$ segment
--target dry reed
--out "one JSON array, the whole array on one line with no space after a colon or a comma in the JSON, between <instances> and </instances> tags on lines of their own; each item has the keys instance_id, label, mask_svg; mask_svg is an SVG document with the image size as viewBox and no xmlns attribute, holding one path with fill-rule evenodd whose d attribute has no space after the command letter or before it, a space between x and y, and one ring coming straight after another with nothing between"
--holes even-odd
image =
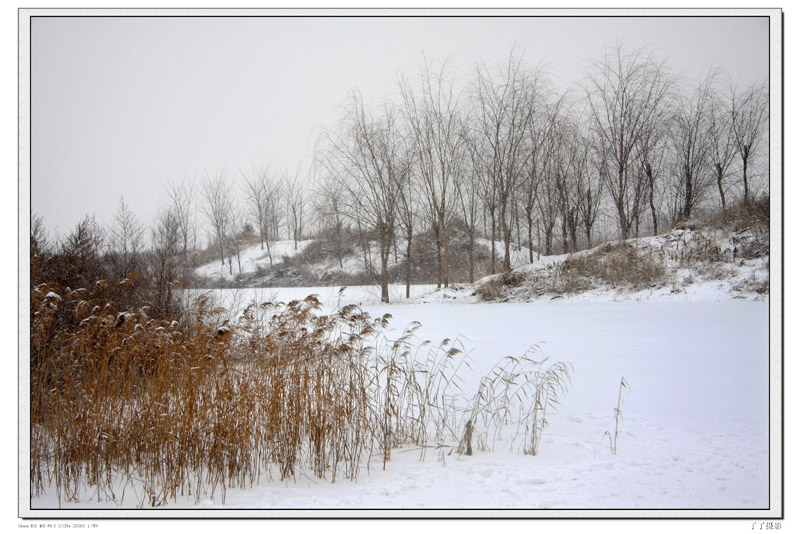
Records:
<instances>
[{"instance_id":1,"label":"dry reed","mask_svg":"<svg viewBox=\"0 0 800 534\"><path fill-rule=\"evenodd\" d=\"M124 312L102 296L103 283L91 290L72 291L45 283L31 289L31 495L55 489L59 503L94 497L99 501L121 502L126 492L135 492L138 506L160 506L184 496L220 498L224 502L227 488L245 488L273 479L292 479L307 470L320 478L353 480L377 458L385 467L394 448L406 446L420 449L422 459L428 449L456 448L465 419L485 436L509 422L514 401L524 406L525 419L540 434L544 408L554 400L568 375L566 367L543 368L529 356L507 359L481 382L481 390L458 419L457 400L462 395L459 371L470 364L458 341L446 340L439 345L416 341L414 322L396 341L385 336L390 316L374 318L356 306L344 306L325 316L316 296L288 303L253 303L234 321L225 309L211 307L207 297L199 297L182 321L149 319L146 308ZM485 438L479 448L488 448Z\"/></svg>"}]
</instances>

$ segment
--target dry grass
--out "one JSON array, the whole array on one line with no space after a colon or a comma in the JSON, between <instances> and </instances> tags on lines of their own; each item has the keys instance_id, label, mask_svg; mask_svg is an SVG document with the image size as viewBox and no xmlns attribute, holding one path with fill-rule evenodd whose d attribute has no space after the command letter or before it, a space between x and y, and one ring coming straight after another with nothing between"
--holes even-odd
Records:
<instances>
[{"instance_id":1,"label":"dry grass","mask_svg":"<svg viewBox=\"0 0 800 534\"><path fill-rule=\"evenodd\" d=\"M161 506L182 496L225 498L227 488L244 488L273 479L291 479L308 472L322 479L355 479L376 460L385 465L396 446L418 447L422 459L429 449L456 449L465 418L470 418L485 434L510 417L512 401L520 403L520 412L532 415L548 404L549 381L529 355L485 379L478 396L497 393L510 377L524 386L503 392L504 399L476 402L460 413L455 402L462 395L459 371L469 363L458 342L447 340L437 346L415 340L416 322L399 338L391 341L384 335L390 316L374 318L353 305L322 316L316 296L288 303L251 304L235 323L228 319L226 309L211 309L207 297L199 298L183 321L150 319L146 310L119 311L114 303L84 291L71 291L43 283L31 290L31 495L54 488L60 502L81 500L91 493L99 501L121 502L125 492L135 492L139 506Z\"/></svg>"},{"instance_id":2,"label":"dry grass","mask_svg":"<svg viewBox=\"0 0 800 534\"><path fill-rule=\"evenodd\" d=\"M708 218L707 223L710 226L727 229L731 229L735 232L741 232L746 230L750 230L769 233L770 211L770 201L769 196L764 196L746 203L740 202L731 207Z\"/></svg>"},{"instance_id":3,"label":"dry grass","mask_svg":"<svg viewBox=\"0 0 800 534\"><path fill-rule=\"evenodd\" d=\"M644 289L664 282L666 273L664 265L653 254L639 250L626 241L616 243L609 243L587 254L570 255L558 268L553 278L554 288L564 292L571 292L601 285L637 290Z\"/></svg>"}]
</instances>

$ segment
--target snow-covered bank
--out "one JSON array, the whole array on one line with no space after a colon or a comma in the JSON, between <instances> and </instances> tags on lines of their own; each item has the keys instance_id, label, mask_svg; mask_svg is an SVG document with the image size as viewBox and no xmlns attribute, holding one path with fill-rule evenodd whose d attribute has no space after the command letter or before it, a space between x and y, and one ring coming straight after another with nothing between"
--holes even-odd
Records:
<instances>
[{"instance_id":1,"label":"snow-covered bank","mask_svg":"<svg viewBox=\"0 0 800 534\"><path fill-rule=\"evenodd\" d=\"M770 254L768 229L760 226L738 230L716 227L689 220L662 235L605 243L592 249L573 253L537 257L534 262L519 266L507 272L486 276L472 285L458 285L440 290L424 298L425 302L541 302L559 299L578 301L632 300L685 301L724 301L734 299L760 300L768 297L770 285Z\"/></svg>"}]
</instances>

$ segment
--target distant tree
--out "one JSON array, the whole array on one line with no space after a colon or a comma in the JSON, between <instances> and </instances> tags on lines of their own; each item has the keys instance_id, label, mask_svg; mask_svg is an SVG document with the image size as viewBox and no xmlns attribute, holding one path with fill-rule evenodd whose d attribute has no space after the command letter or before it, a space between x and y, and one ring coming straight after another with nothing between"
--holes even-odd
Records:
<instances>
[{"instance_id":1,"label":"distant tree","mask_svg":"<svg viewBox=\"0 0 800 534\"><path fill-rule=\"evenodd\" d=\"M579 160L577 174L576 189L578 206L578 219L588 248L592 247L593 230L599 214L602 200L602 181L598 164L598 159L594 151L594 140L590 131L580 126L575 148L576 156Z\"/></svg>"},{"instance_id":2,"label":"distant tree","mask_svg":"<svg viewBox=\"0 0 800 534\"><path fill-rule=\"evenodd\" d=\"M640 213L649 208L653 229L653 236L658 234L659 213L662 200L662 194L664 177L667 173L668 158L671 153L670 138L671 121L667 114L665 107L663 116L654 122L653 128L648 128L639 139L636 148L635 163L644 186L647 208L642 201Z\"/></svg>"},{"instance_id":3,"label":"distant tree","mask_svg":"<svg viewBox=\"0 0 800 534\"><path fill-rule=\"evenodd\" d=\"M212 230L212 235L215 240L218 250L222 268L224 268L229 234L231 230L231 218L233 210L233 202L224 171L220 171L216 176L211 176L206 171L206 178L201 187L201 196L204 202L202 208ZM233 271L232 264L229 260L230 275ZM173 212L170 217L176 218Z\"/></svg>"},{"instance_id":4,"label":"distant tree","mask_svg":"<svg viewBox=\"0 0 800 534\"><path fill-rule=\"evenodd\" d=\"M541 207L539 196L541 185L554 157L554 144L553 139L556 134L557 120L562 113L564 98L554 98L551 94L542 96L542 103L535 112L531 122L528 126L528 144L531 156L527 163L522 185L520 189L520 206L525 218L529 248L529 261L533 263L533 235L535 225L539 234L540 221L534 216Z\"/></svg>"},{"instance_id":5,"label":"distant tree","mask_svg":"<svg viewBox=\"0 0 800 534\"><path fill-rule=\"evenodd\" d=\"M283 187L284 199L286 206L286 219L291 239L293 239L295 251L297 250L299 241L303 239L304 220L304 211L306 200L307 189L298 169L293 178L289 178L288 175L284 174Z\"/></svg>"},{"instance_id":6,"label":"distant tree","mask_svg":"<svg viewBox=\"0 0 800 534\"><path fill-rule=\"evenodd\" d=\"M485 173L493 183L493 188L497 196L498 216L504 242L505 252L503 265L505 270L511 270L511 241L513 226L514 199L529 160L532 156L532 147L527 144L529 128L540 105L542 89L541 72L528 73L521 58L514 56L513 51L507 61L493 70L483 66L478 68L475 84L476 120L472 122L481 138L481 142L474 146L485 148L477 152Z\"/></svg>"},{"instance_id":7,"label":"distant tree","mask_svg":"<svg viewBox=\"0 0 800 534\"><path fill-rule=\"evenodd\" d=\"M192 278L192 261L191 254L197 247L197 231L195 217L195 189L185 179L181 182L170 184L167 188L167 199L168 205L174 216L178 225L180 264L179 271L180 279L184 285Z\"/></svg>"},{"instance_id":8,"label":"distant tree","mask_svg":"<svg viewBox=\"0 0 800 534\"><path fill-rule=\"evenodd\" d=\"M377 236L379 267L376 272L381 288L381 302L389 302L388 284L389 280L388 264L395 235L401 191L410 170L403 137L399 128L397 112L390 106L386 107L381 115L375 116L367 110L360 94L355 91L350 98L345 116L340 123L340 135L328 135L328 156L325 160L328 172L338 177L342 186L347 193L349 208L347 212L360 232L366 265L371 266L369 259L371 246L364 233L369 232Z\"/></svg>"},{"instance_id":9,"label":"distant tree","mask_svg":"<svg viewBox=\"0 0 800 534\"><path fill-rule=\"evenodd\" d=\"M344 268L343 258L347 247L345 242L346 236L347 220L346 205L347 207L346 190L340 181L330 174L326 173L324 178L320 179L320 184L314 197L316 201L315 207L321 230L332 242L332 250L340 269Z\"/></svg>"},{"instance_id":10,"label":"distant tree","mask_svg":"<svg viewBox=\"0 0 800 534\"><path fill-rule=\"evenodd\" d=\"M456 90L455 82L447 64L443 64L437 69L430 63L426 62L419 72L418 80L419 86L415 89L409 79L403 75L400 81L400 87L406 124L409 130L409 144L411 148L421 191L436 239L438 272L437 286L449 286L449 261L448 228L456 208L455 185L460 178L457 174L459 158L464 157L459 115L460 97Z\"/></svg>"},{"instance_id":11,"label":"distant tree","mask_svg":"<svg viewBox=\"0 0 800 534\"><path fill-rule=\"evenodd\" d=\"M587 137L582 133L579 123L572 117L567 116L562 119L557 131L562 140L560 144L561 152L556 159L556 180L562 229L562 243L565 252L578 249L578 236L579 228L586 229L586 223L592 226L597 215L598 198L593 198L593 193L597 196L597 188L591 180L591 146ZM592 232L588 232L589 238Z\"/></svg>"},{"instance_id":12,"label":"distant tree","mask_svg":"<svg viewBox=\"0 0 800 534\"><path fill-rule=\"evenodd\" d=\"M713 93L715 77L713 72L706 75L690 95L681 94L678 99L673 120L673 128L671 133L677 178L675 196L680 199L676 203L680 206L679 215L685 218L690 217L704 198L711 183L710 163L711 157L711 138L708 134L713 103Z\"/></svg>"},{"instance_id":13,"label":"distant tree","mask_svg":"<svg viewBox=\"0 0 800 534\"><path fill-rule=\"evenodd\" d=\"M112 269L113 276L117 279L123 279L140 269L139 262L142 245L144 230L135 215L129 208L123 197L121 197L118 208L115 213L113 222L109 232L109 252L108 256Z\"/></svg>"},{"instance_id":14,"label":"distant tree","mask_svg":"<svg viewBox=\"0 0 800 534\"><path fill-rule=\"evenodd\" d=\"M457 184L457 194L459 210L468 238L468 249L469 279L472 284L475 279L475 247L480 215L482 206L482 196L484 184L481 179L483 168L473 141L470 137L473 131L466 123L462 128L465 140L466 154L470 157L465 157L462 163L464 169L461 173L462 178ZM491 250L494 254L494 245Z\"/></svg>"},{"instance_id":15,"label":"distant tree","mask_svg":"<svg viewBox=\"0 0 800 534\"><path fill-rule=\"evenodd\" d=\"M47 280L49 274L48 269L51 253L49 240L44 223L43 217L32 213L30 227L30 280L31 288Z\"/></svg>"},{"instance_id":16,"label":"distant tree","mask_svg":"<svg viewBox=\"0 0 800 534\"><path fill-rule=\"evenodd\" d=\"M398 216L397 214L398 227L405 239L406 245L404 255L406 298L410 298L412 277L414 259L413 254L413 241L414 233L417 227L420 209L419 183L412 169L415 168L414 162L408 159L406 172L399 175L401 181L398 185L399 196L397 204ZM414 157L406 144L403 150L408 158Z\"/></svg>"},{"instance_id":17,"label":"distant tree","mask_svg":"<svg viewBox=\"0 0 800 534\"><path fill-rule=\"evenodd\" d=\"M733 87L730 105L730 109L732 128L736 150L741 160L743 191L743 199L745 203L749 202L749 196L748 168L764 134L769 121L768 98L768 92L765 83L750 85L741 91L738 87Z\"/></svg>"},{"instance_id":18,"label":"distant tree","mask_svg":"<svg viewBox=\"0 0 800 534\"><path fill-rule=\"evenodd\" d=\"M53 259L52 266L53 281L64 287L69 287L73 289L94 287L95 283L106 276L103 264L103 251L105 240L105 233L95 220L94 216L85 216L59 244L58 252Z\"/></svg>"},{"instance_id":19,"label":"distant tree","mask_svg":"<svg viewBox=\"0 0 800 534\"><path fill-rule=\"evenodd\" d=\"M731 105L717 91L712 96L712 103L709 110L709 116L708 133L710 146L709 153L710 162L713 168L716 183L723 212L727 206L725 193L727 189L725 182L737 151L733 130L732 115L729 111Z\"/></svg>"},{"instance_id":20,"label":"distant tree","mask_svg":"<svg viewBox=\"0 0 800 534\"><path fill-rule=\"evenodd\" d=\"M33 214L31 215L30 232L30 257L32 258L46 254L49 248L49 241L44 223L43 217Z\"/></svg>"},{"instance_id":21,"label":"distant tree","mask_svg":"<svg viewBox=\"0 0 800 534\"><path fill-rule=\"evenodd\" d=\"M255 221L260 239L262 251L266 247L271 267L274 263L270 244L270 240L278 237L274 231L274 221L277 216L275 212L281 195L281 188L279 182L273 178L269 165L258 167L254 165L249 175L245 175L245 196L247 200L251 217Z\"/></svg>"},{"instance_id":22,"label":"distant tree","mask_svg":"<svg viewBox=\"0 0 800 534\"><path fill-rule=\"evenodd\" d=\"M659 126L656 119L662 115L661 111L666 104L672 83L664 65L643 49L628 54L619 43L606 51L602 59L593 62L587 74L588 78L585 89L595 131L601 144L596 155L607 159L605 166L609 172L605 174L606 184L616 212L622 239L627 239L642 208L643 196L647 190L641 180L644 176L636 162L636 148L640 138L650 129Z\"/></svg>"},{"instance_id":23,"label":"distant tree","mask_svg":"<svg viewBox=\"0 0 800 534\"><path fill-rule=\"evenodd\" d=\"M547 153L541 162L541 166L538 170L537 184L536 205L539 216L539 228L544 238L544 255L554 254L553 243L556 225L559 219L560 212L559 207L559 194L558 185L559 159L562 154L564 138L556 127L548 131L547 140Z\"/></svg>"},{"instance_id":24,"label":"distant tree","mask_svg":"<svg viewBox=\"0 0 800 534\"><path fill-rule=\"evenodd\" d=\"M160 317L169 317L178 312L179 308L173 297L173 289L179 286L175 283L178 272L181 243L180 223L177 215L171 208L167 207L158 214L151 230L151 238L152 246L150 254L150 280L152 285L151 310L154 315Z\"/></svg>"}]
</instances>

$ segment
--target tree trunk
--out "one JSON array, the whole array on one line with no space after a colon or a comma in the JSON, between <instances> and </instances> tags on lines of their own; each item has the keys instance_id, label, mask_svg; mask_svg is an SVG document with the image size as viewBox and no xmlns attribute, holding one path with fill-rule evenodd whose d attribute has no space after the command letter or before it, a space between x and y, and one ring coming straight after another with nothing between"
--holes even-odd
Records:
<instances>
[{"instance_id":1,"label":"tree trunk","mask_svg":"<svg viewBox=\"0 0 800 534\"><path fill-rule=\"evenodd\" d=\"M506 216L506 208L502 207L500 214L502 227L504 246L504 254L503 269L506 273L511 270L511 255L510 246L512 229L508 223Z\"/></svg>"},{"instance_id":2,"label":"tree trunk","mask_svg":"<svg viewBox=\"0 0 800 534\"><path fill-rule=\"evenodd\" d=\"M619 180L618 197L616 200L616 206L620 225L621 239L623 240L627 240L629 236L629 229L625 212L624 195L624 167L620 166L619 171Z\"/></svg>"},{"instance_id":3,"label":"tree trunk","mask_svg":"<svg viewBox=\"0 0 800 534\"><path fill-rule=\"evenodd\" d=\"M449 251L446 226L442 223L442 232L443 254L443 262L442 266L443 270L443 280L445 288L449 287Z\"/></svg>"},{"instance_id":4,"label":"tree trunk","mask_svg":"<svg viewBox=\"0 0 800 534\"><path fill-rule=\"evenodd\" d=\"M491 215L491 274L496 274L496 243L495 245L496 237L496 221L494 216L494 212L492 210Z\"/></svg>"},{"instance_id":5,"label":"tree trunk","mask_svg":"<svg viewBox=\"0 0 800 534\"><path fill-rule=\"evenodd\" d=\"M434 233L436 246L437 264L437 289L440 289L442 286L443 268L442 261L442 254L440 232L438 224L434 224Z\"/></svg>"},{"instance_id":6,"label":"tree trunk","mask_svg":"<svg viewBox=\"0 0 800 534\"><path fill-rule=\"evenodd\" d=\"M470 284L474 283L474 261L475 229L473 225L469 233L469 274Z\"/></svg>"},{"instance_id":7,"label":"tree trunk","mask_svg":"<svg viewBox=\"0 0 800 534\"><path fill-rule=\"evenodd\" d=\"M391 240L385 225L381 224L381 227L379 231L380 241L380 254L381 268L380 273L381 295L381 301L384 303L389 303L388 278L388 264L391 251Z\"/></svg>"},{"instance_id":8,"label":"tree trunk","mask_svg":"<svg viewBox=\"0 0 800 534\"><path fill-rule=\"evenodd\" d=\"M645 165L645 169L648 179L649 188L648 195L649 204L653 223L653 235L658 235L658 230L657 215L654 203L654 178L651 165L649 163Z\"/></svg>"},{"instance_id":9,"label":"tree trunk","mask_svg":"<svg viewBox=\"0 0 800 534\"><path fill-rule=\"evenodd\" d=\"M534 262L533 254L532 229L533 223L531 211L532 210L526 209L526 218L528 233L529 260L530 264Z\"/></svg>"},{"instance_id":10,"label":"tree trunk","mask_svg":"<svg viewBox=\"0 0 800 534\"><path fill-rule=\"evenodd\" d=\"M410 291L412 271L412 265L411 261L412 255L412 231L410 227L407 233L406 262L405 270L406 286L406 299L410 299Z\"/></svg>"},{"instance_id":11,"label":"tree trunk","mask_svg":"<svg viewBox=\"0 0 800 534\"><path fill-rule=\"evenodd\" d=\"M685 218L690 218L692 209L693 185L693 177L690 171L686 171L685 176L685 190L684 207L683 214Z\"/></svg>"},{"instance_id":12,"label":"tree trunk","mask_svg":"<svg viewBox=\"0 0 800 534\"><path fill-rule=\"evenodd\" d=\"M723 186L723 170L721 164L717 163L715 167L716 167L717 177L717 183L721 201L721 206L723 211L727 210L726 209L726 201Z\"/></svg>"},{"instance_id":13,"label":"tree trunk","mask_svg":"<svg viewBox=\"0 0 800 534\"><path fill-rule=\"evenodd\" d=\"M749 147L745 146L744 152L742 156L743 164L743 175L744 197L744 202L746 205L749 201L749 193L747 173L747 167L749 152Z\"/></svg>"}]
</instances>

